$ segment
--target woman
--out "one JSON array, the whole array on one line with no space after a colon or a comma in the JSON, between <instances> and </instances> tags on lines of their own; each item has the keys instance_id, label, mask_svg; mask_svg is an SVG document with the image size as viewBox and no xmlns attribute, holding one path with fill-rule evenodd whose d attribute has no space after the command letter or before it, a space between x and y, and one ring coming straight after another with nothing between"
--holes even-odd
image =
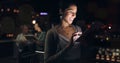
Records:
<instances>
[{"instance_id":1,"label":"woman","mask_svg":"<svg viewBox=\"0 0 120 63\"><path fill-rule=\"evenodd\" d=\"M47 32L43 31L42 30L38 24L37 22L34 26L35 32L36 30L35 36L37 40L36 42L37 46L36 45L37 49L38 50L44 50L44 45L46 33Z\"/></svg>"},{"instance_id":2,"label":"woman","mask_svg":"<svg viewBox=\"0 0 120 63\"><path fill-rule=\"evenodd\" d=\"M67 3L62 3L61 8L60 6L61 22L57 25L55 26L47 32L45 43L45 56L44 54L45 61L43 62L48 63L80 63L80 45L79 47L80 43L81 42L75 42L81 35L82 33L81 28L75 25L72 25L73 21L76 17L77 9L77 5L72 2L65 2Z\"/></svg>"}]
</instances>

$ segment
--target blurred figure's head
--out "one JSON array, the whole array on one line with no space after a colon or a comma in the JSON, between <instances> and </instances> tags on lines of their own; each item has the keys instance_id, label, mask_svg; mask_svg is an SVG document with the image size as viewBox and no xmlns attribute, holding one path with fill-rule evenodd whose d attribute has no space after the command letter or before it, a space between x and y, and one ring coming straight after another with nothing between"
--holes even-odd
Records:
<instances>
[{"instance_id":1,"label":"blurred figure's head","mask_svg":"<svg viewBox=\"0 0 120 63\"><path fill-rule=\"evenodd\" d=\"M21 25L21 30L23 34L25 34L29 32L29 27L26 25Z\"/></svg>"},{"instance_id":2,"label":"blurred figure's head","mask_svg":"<svg viewBox=\"0 0 120 63\"><path fill-rule=\"evenodd\" d=\"M34 30L38 32L41 32L42 31L39 25L38 24L37 22L34 26Z\"/></svg>"}]
</instances>

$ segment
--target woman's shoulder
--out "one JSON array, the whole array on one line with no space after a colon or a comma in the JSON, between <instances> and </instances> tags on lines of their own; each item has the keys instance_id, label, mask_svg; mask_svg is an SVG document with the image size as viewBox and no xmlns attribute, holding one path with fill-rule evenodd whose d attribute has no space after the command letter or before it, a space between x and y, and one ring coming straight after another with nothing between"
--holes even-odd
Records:
<instances>
[{"instance_id":1,"label":"woman's shoulder","mask_svg":"<svg viewBox=\"0 0 120 63\"><path fill-rule=\"evenodd\" d=\"M53 27L47 31L47 34L56 34L57 32L56 33L56 29L57 28Z\"/></svg>"}]
</instances>

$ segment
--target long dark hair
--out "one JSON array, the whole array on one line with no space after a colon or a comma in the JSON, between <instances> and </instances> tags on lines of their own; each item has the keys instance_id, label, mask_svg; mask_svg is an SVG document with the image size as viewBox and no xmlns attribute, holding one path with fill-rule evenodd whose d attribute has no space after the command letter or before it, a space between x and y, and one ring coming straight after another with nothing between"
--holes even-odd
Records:
<instances>
[{"instance_id":1,"label":"long dark hair","mask_svg":"<svg viewBox=\"0 0 120 63\"><path fill-rule=\"evenodd\" d=\"M77 6L76 0L60 0L59 5L59 10L60 8L63 13L65 10L66 9L70 6L72 5L76 5Z\"/></svg>"}]
</instances>

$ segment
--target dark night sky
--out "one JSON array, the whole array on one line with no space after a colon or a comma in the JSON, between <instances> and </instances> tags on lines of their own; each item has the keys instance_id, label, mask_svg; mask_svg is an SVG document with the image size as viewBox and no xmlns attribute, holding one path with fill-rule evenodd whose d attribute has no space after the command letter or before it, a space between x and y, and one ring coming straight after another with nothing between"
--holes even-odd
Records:
<instances>
[{"instance_id":1,"label":"dark night sky","mask_svg":"<svg viewBox=\"0 0 120 63\"><path fill-rule=\"evenodd\" d=\"M37 11L52 11L56 9L57 7L58 9L58 4L59 0L0 0L0 5L1 3L0 7L6 6L13 7L17 7L23 4L29 4L33 7L35 7L33 8ZM75 0L81 4L84 4L84 2L88 1L86 0Z\"/></svg>"},{"instance_id":2,"label":"dark night sky","mask_svg":"<svg viewBox=\"0 0 120 63\"><path fill-rule=\"evenodd\" d=\"M35 7L33 8L37 11L41 11L41 10L45 11L49 11L51 8L49 7L56 8L54 7L58 4L55 2L58 2L58 0L0 0L0 4L2 4L0 6L4 7L2 6L6 7L5 6L13 7L17 6L16 7L21 5L24 4L29 4L33 7ZM51 4L51 2L52 2L52 3Z\"/></svg>"}]
</instances>

